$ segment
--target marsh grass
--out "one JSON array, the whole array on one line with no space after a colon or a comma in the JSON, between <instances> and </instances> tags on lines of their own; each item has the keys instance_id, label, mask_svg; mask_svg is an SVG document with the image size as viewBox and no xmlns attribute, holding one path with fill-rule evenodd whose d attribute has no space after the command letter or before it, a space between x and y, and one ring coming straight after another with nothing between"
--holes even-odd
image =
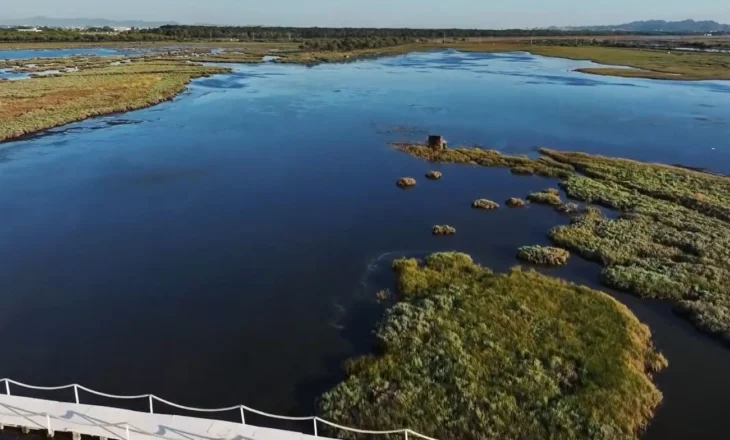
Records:
<instances>
[{"instance_id":1,"label":"marsh grass","mask_svg":"<svg viewBox=\"0 0 730 440\"><path fill-rule=\"evenodd\" d=\"M437 236L444 236L453 235L456 233L456 229L453 227L449 225L436 225L432 227L432 235Z\"/></svg>"},{"instance_id":2,"label":"marsh grass","mask_svg":"<svg viewBox=\"0 0 730 440\"><path fill-rule=\"evenodd\" d=\"M525 168L548 165L550 169L564 171L560 185L570 198L620 211L618 218L608 218L593 206L577 212L574 204L563 204L556 190L534 193L527 197L532 203L548 203L560 211L572 214L570 224L553 228L548 234L553 242L603 266L602 282L608 286L646 297L675 300L679 310L701 329L721 336L730 342L730 226L730 178L681 167L573 152L562 152L543 148L539 159L519 158ZM422 159L477 164L485 166L513 167L513 159L488 150L473 152L471 157L457 149L443 153L412 144L398 144L397 149ZM491 160L471 160L472 157L487 157Z\"/></svg>"},{"instance_id":3,"label":"marsh grass","mask_svg":"<svg viewBox=\"0 0 730 440\"><path fill-rule=\"evenodd\" d=\"M521 260L535 264L560 266L567 264L570 255L569 252L563 249L554 247L536 246L523 246L518 249L517 257Z\"/></svg>"},{"instance_id":4,"label":"marsh grass","mask_svg":"<svg viewBox=\"0 0 730 440\"><path fill-rule=\"evenodd\" d=\"M475 264L466 254L443 253L427 256L424 265L413 259L397 260L394 266L398 276L398 303L388 310L375 331L381 354L362 357L347 363L347 379L321 397L320 414L337 423L369 429L407 427L435 438L471 440L494 439L547 439L624 440L637 439L663 397L651 381L652 374L666 367L666 360L652 347L650 331L627 308L605 294L530 271L515 269L500 275ZM353 439L352 434L332 431L338 438Z\"/></svg>"},{"instance_id":5,"label":"marsh grass","mask_svg":"<svg viewBox=\"0 0 730 440\"><path fill-rule=\"evenodd\" d=\"M405 189L410 188L416 185L416 180L413 178L408 177L404 177L397 180L396 185L400 188Z\"/></svg>"},{"instance_id":6,"label":"marsh grass","mask_svg":"<svg viewBox=\"0 0 730 440\"><path fill-rule=\"evenodd\" d=\"M183 90L193 78L225 72L225 69L175 62L147 62L88 69L73 73L3 83L0 87L0 141L17 137L95 116L147 107L171 99Z\"/></svg>"},{"instance_id":7,"label":"marsh grass","mask_svg":"<svg viewBox=\"0 0 730 440\"><path fill-rule=\"evenodd\" d=\"M476 209L487 210L495 210L499 208L500 207L497 203L487 199L479 199L472 202L472 208Z\"/></svg>"},{"instance_id":8,"label":"marsh grass","mask_svg":"<svg viewBox=\"0 0 730 440\"><path fill-rule=\"evenodd\" d=\"M545 190L538 192L532 193L527 196L527 200L532 203L552 205L557 207L563 204L560 196L553 191L549 190Z\"/></svg>"},{"instance_id":9,"label":"marsh grass","mask_svg":"<svg viewBox=\"0 0 730 440\"><path fill-rule=\"evenodd\" d=\"M526 202L522 199L518 198L509 198L505 203L508 207L517 208L519 208L525 206Z\"/></svg>"}]
</instances>

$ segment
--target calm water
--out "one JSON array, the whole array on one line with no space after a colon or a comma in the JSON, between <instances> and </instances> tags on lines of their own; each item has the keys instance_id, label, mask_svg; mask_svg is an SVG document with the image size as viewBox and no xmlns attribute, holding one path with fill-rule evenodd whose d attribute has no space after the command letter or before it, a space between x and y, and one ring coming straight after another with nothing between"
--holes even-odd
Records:
<instances>
[{"instance_id":1,"label":"calm water","mask_svg":"<svg viewBox=\"0 0 730 440\"><path fill-rule=\"evenodd\" d=\"M392 257L456 249L499 271L511 267L519 245L547 242L546 231L567 219L541 206L487 213L470 210L470 201L483 197L499 201L556 184L552 179L512 176L505 170L452 165L433 166L390 150L388 141L425 138L428 133L441 133L454 144L480 144L508 152L532 154L538 145L690 165L730 174L729 84L721 82L678 83L595 77L569 71L592 63L510 54L490 55L443 52L311 68L270 64L237 67L234 73L196 81L189 91L174 101L150 109L73 124L33 138L6 144L0 151L0 317L3 359L0 375L38 384L80 383L107 392L133 394L151 392L183 404L216 407L240 403L276 413L311 413L315 397L342 377L339 366L344 358L370 350L370 331L383 310L374 302L374 291L392 281L388 269ZM651 329L672 366L657 379L666 399L645 438L718 438L730 430L725 410L730 404L730 351L673 315L669 306L619 295ZM598 267L577 259L553 274L595 285ZM430 226L446 222L459 230L453 238L431 238ZM398 191L394 180L407 174L420 179L415 190ZM442 181L430 182L421 177L432 167L445 173Z\"/></svg>"},{"instance_id":2,"label":"calm water","mask_svg":"<svg viewBox=\"0 0 730 440\"><path fill-rule=\"evenodd\" d=\"M145 50L126 48L71 48L67 49L28 50L0 50L0 60L6 59L13 60L40 58L53 58L75 56L110 56L136 54L143 53Z\"/></svg>"}]
</instances>

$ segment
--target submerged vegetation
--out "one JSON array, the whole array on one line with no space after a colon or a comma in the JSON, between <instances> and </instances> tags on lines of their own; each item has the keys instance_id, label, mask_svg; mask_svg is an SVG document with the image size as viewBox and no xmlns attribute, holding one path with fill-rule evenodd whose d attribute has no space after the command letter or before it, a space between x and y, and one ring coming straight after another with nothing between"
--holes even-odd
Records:
<instances>
[{"instance_id":1,"label":"submerged vegetation","mask_svg":"<svg viewBox=\"0 0 730 440\"><path fill-rule=\"evenodd\" d=\"M537 159L522 158L522 166L542 168L550 164L550 169L565 171L561 186L569 197L591 204L601 205L622 212L618 218L608 218L591 206L572 218L570 224L554 228L549 234L553 242L603 266L602 282L606 285L642 296L675 300L680 311L688 316L698 327L730 341L730 214L730 178L679 167L578 153L541 149L543 156ZM436 161L474 163L487 166L512 167L515 159L490 150L460 149L442 152L411 144L397 149L418 157ZM552 192L531 194L530 201L544 201L574 213L578 207L567 208Z\"/></svg>"},{"instance_id":2,"label":"submerged vegetation","mask_svg":"<svg viewBox=\"0 0 730 440\"><path fill-rule=\"evenodd\" d=\"M627 308L605 294L530 271L515 270L499 275L474 263L466 254L444 253L427 256L424 266L414 259L396 260L400 301L387 312L375 332L382 354L362 357L347 363L348 378L323 396L319 405L323 416L338 423L369 429L407 427L435 438L452 439L579 439L596 440L637 439L662 397L650 377L666 366L666 361L652 346L649 329L638 321ZM352 438L352 433L334 432L341 438Z\"/></svg>"},{"instance_id":3,"label":"submerged vegetation","mask_svg":"<svg viewBox=\"0 0 730 440\"><path fill-rule=\"evenodd\" d=\"M521 260L534 264L551 265L566 265L570 255L569 252L563 249L554 247L534 246L525 246L518 249L517 257Z\"/></svg>"}]
</instances>

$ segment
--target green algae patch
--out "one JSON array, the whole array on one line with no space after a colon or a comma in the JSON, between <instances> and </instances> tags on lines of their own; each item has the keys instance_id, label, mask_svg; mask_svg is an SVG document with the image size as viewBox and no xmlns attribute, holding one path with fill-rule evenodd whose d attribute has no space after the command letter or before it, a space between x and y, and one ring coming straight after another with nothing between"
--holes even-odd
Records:
<instances>
[{"instance_id":1,"label":"green algae patch","mask_svg":"<svg viewBox=\"0 0 730 440\"><path fill-rule=\"evenodd\" d=\"M637 439L663 397L652 382L652 375L666 366L666 360L653 348L650 331L625 307L606 294L530 271L515 269L500 275L475 264L467 254L439 253L428 256L423 264L413 259L396 260L394 266L398 276L398 303L388 310L375 331L381 353L348 361L346 379L320 398L320 415L334 422L366 429L388 429L406 427L438 439ZM344 438L352 438L351 434L332 432Z\"/></svg>"}]
</instances>

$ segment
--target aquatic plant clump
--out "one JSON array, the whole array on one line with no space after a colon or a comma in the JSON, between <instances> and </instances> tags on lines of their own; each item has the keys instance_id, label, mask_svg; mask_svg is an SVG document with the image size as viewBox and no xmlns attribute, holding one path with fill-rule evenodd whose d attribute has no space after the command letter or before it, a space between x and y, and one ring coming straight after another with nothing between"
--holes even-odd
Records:
<instances>
[{"instance_id":1,"label":"aquatic plant clump","mask_svg":"<svg viewBox=\"0 0 730 440\"><path fill-rule=\"evenodd\" d=\"M453 235L456 233L456 229L454 227L447 225L435 225L432 229L432 234L435 236L444 236Z\"/></svg>"},{"instance_id":2,"label":"aquatic plant clump","mask_svg":"<svg viewBox=\"0 0 730 440\"><path fill-rule=\"evenodd\" d=\"M442 439L519 439L590 440L637 439L663 397L652 381L652 375L666 367L666 360L653 348L650 331L628 309L606 294L530 271L515 269L500 275L475 264L468 255L454 253L441 253L428 256L422 264L413 259L397 260L394 265L398 278L398 303L388 310L375 331L381 354L361 357L347 362L347 378L320 398L320 415L336 423L375 430L403 426L432 437ZM346 439L355 438L353 434L332 429L331 436Z\"/></svg>"},{"instance_id":3,"label":"aquatic plant clump","mask_svg":"<svg viewBox=\"0 0 730 440\"><path fill-rule=\"evenodd\" d=\"M566 265L570 255L570 253L564 249L554 247L534 246L519 247L517 257L521 260L535 264L560 266L560 265Z\"/></svg>"},{"instance_id":4,"label":"aquatic plant clump","mask_svg":"<svg viewBox=\"0 0 730 440\"><path fill-rule=\"evenodd\" d=\"M400 188L404 189L406 188L410 188L416 185L416 180L412 178L408 177L403 177L405 178L400 178L396 183L396 185Z\"/></svg>"},{"instance_id":5,"label":"aquatic plant clump","mask_svg":"<svg viewBox=\"0 0 730 440\"><path fill-rule=\"evenodd\" d=\"M499 204L490 200L484 199L480 199L473 202L472 203L472 208L476 209L489 210L494 210L499 208Z\"/></svg>"},{"instance_id":6,"label":"aquatic plant clump","mask_svg":"<svg viewBox=\"0 0 730 440\"><path fill-rule=\"evenodd\" d=\"M442 175L442 173L437 171L428 171L430 172L426 173L425 177L430 180L437 180L441 179Z\"/></svg>"},{"instance_id":7,"label":"aquatic plant clump","mask_svg":"<svg viewBox=\"0 0 730 440\"><path fill-rule=\"evenodd\" d=\"M509 198L505 203L508 207L517 208L525 206L526 202L522 199L518 198Z\"/></svg>"},{"instance_id":8,"label":"aquatic plant clump","mask_svg":"<svg viewBox=\"0 0 730 440\"><path fill-rule=\"evenodd\" d=\"M578 204L574 203L562 203L559 205L555 206L555 210L562 213L567 214L574 214L579 212L580 208Z\"/></svg>"},{"instance_id":9,"label":"aquatic plant clump","mask_svg":"<svg viewBox=\"0 0 730 440\"><path fill-rule=\"evenodd\" d=\"M527 201L528 199L531 203L546 204L556 206L562 205L562 201L560 196L551 191L542 191L540 192L532 193L527 196Z\"/></svg>"}]
</instances>

